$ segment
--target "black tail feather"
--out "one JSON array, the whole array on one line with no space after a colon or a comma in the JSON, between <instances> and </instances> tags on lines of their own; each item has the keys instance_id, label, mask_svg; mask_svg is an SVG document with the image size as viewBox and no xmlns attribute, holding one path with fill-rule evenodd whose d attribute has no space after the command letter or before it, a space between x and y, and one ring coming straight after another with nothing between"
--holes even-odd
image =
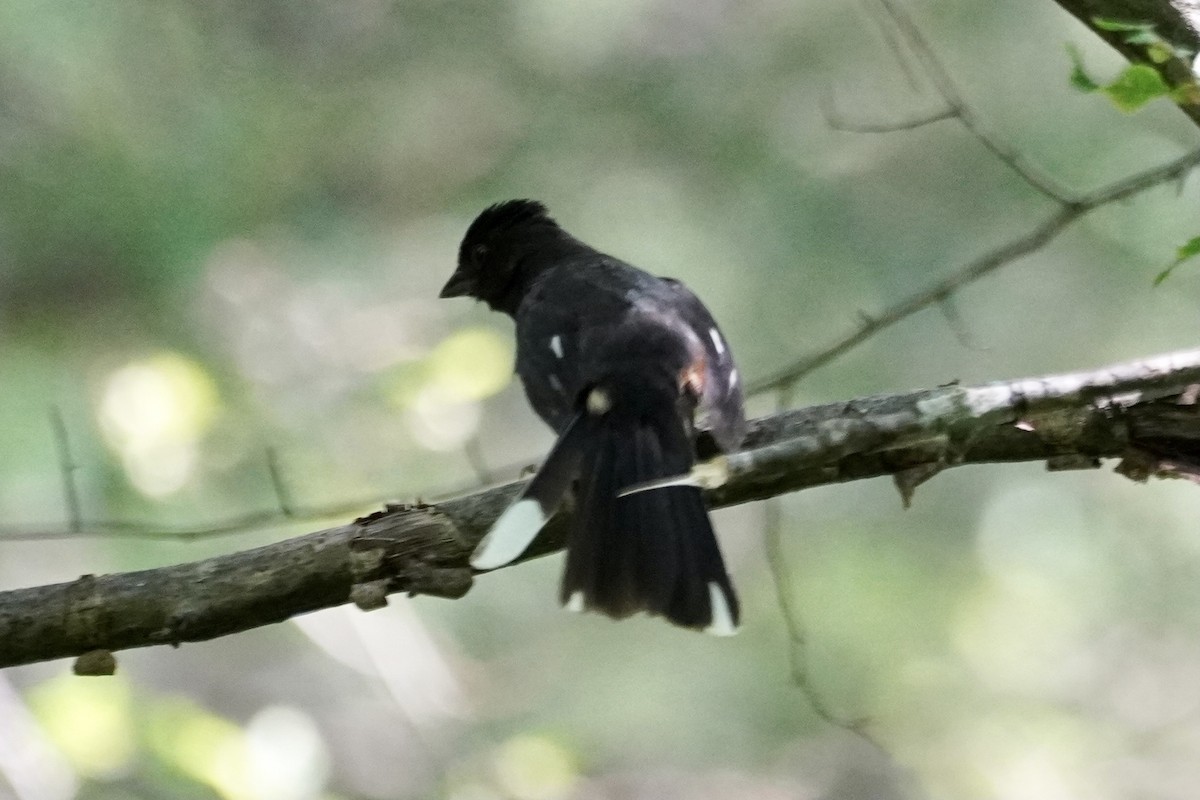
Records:
<instances>
[{"instance_id":1,"label":"black tail feather","mask_svg":"<svg viewBox=\"0 0 1200 800\"><path fill-rule=\"evenodd\" d=\"M672 407L662 414L632 419L622 417L618 409L596 422L579 474L578 501L569 537L567 561L561 588L561 601L572 609L587 608L619 619L640 611L663 616L677 625L720 633L734 633L739 619L739 604L725 569L700 489L688 486L673 486L617 497L622 488L688 472L694 461L690 442Z\"/></svg>"},{"instance_id":2,"label":"black tail feather","mask_svg":"<svg viewBox=\"0 0 1200 800\"><path fill-rule=\"evenodd\" d=\"M582 413L573 419L556 442L540 468L511 506L500 516L477 546L471 558L471 565L478 569L493 569L509 563L519 557L534 539L549 518L558 510L577 475L586 450L590 445L592 420Z\"/></svg>"}]
</instances>

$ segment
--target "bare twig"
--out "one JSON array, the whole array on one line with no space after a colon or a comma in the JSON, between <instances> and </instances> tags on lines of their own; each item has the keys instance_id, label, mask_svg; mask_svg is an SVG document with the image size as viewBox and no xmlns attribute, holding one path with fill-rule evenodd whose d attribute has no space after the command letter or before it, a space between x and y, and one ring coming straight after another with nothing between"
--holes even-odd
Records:
<instances>
[{"instance_id":1,"label":"bare twig","mask_svg":"<svg viewBox=\"0 0 1200 800\"><path fill-rule=\"evenodd\" d=\"M279 508L274 508L234 515L213 523L198 525L177 525L121 520L87 521L77 529L34 525L12 525L0 526L0 541L43 541L95 537L152 541L193 541L223 536L243 534L255 530L270 528L293 522L314 522L342 517L381 505L385 501L378 496L321 507L292 507L290 516L284 517Z\"/></svg>"},{"instance_id":2,"label":"bare twig","mask_svg":"<svg viewBox=\"0 0 1200 800\"><path fill-rule=\"evenodd\" d=\"M1070 194L1051 177L1027 160L1023 155L993 134L965 99L949 72L938 57L922 31L896 0L877 0L881 8L892 21L910 46L942 99L966 127L980 142L1031 186L1049 198L1064 203L1072 202Z\"/></svg>"},{"instance_id":3,"label":"bare twig","mask_svg":"<svg viewBox=\"0 0 1200 800\"><path fill-rule=\"evenodd\" d=\"M1077 18L1095 34L1132 62L1150 67L1158 72L1167 86L1178 87L1195 83L1190 56L1200 53L1200 8L1194 0L1056 0L1057 4ZM1129 36L1129 32L1100 24L1105 20L1146 25L1174 52L1170 55L1159 46L1152 53L1143 39ZM1200 127L1200 97L1194 92L1172 92L1171 99L1194 124Z\"/></svg>"},{"instance_id":4,"label":"bare twig","mask_svg":"<svg viewBox=\"0 0 1200 800\"><path fill-rule=\"evenodd\" d=\"M966 349L977 352L985 352L988 348L979 346L974 340L968 327L955 302L955 297L952 295L937 303L950 329L961 346Z\"/></svg>"},{"instance_id":5,"label":"bare twig","mask_svg":"<svg viewBox=\"0 0 1200 800\"><path fill-rule=\"evenodd\" d=\"M276 504L276 508L235 515L207 525L188 526L119 520L104 520L84 521L75 474L79 467L71 451L67 430L58 407L51 407L49 415L62 476L65 503L68 513L68 524L66 528L32 525L0 525L0 541L43 541L92 537L117 538L151 541L190 541L244 533L294 522L314 522L342 517L381 505L385 499L374 497L320 507L299 507L294 501L284 479L276 450L270 447L265 450L265 465Z\"/></svg>"},{"instance_id":6,"label":"bare twig","mask_svg":"<svg viewBox=\"0 0 1200 800\"><path fill-rule=\"evenodd\" d=\"M1051 200L1065 204L1074 202L1071 192L988 129L983 120L965 100L963 95L919 27L895 0L873 0L887 20L908 44L930 80L942 103L942 108L905 120L877 122L849 121L838 112L829 98L822 102L828 124L835 129L864 133L885 133L912 129L947 119L958 119L964 127L990 151L1033 188Z\"/></svg>"},{"instance_id":7,"label":"bare twig","mask_svg":"<svg viewBox=\"0 0 1200 800\"><path fill-rule=\"evenodd\" d=\"M1061 207L1034 229L984 254L931 285L913 294L872 317L855 331L823 349L797 361L787 367L752 384L749 390L751 394L772 390L794 383L869 339L877 333L918 312L944 301L963 287L1043 247L1073 222L1091 211L1169 182L1187 173L1200 164L1200 151L1195 151L1165 164L1142 172L1082 196L1076 202Z\"/></svg>"},{"instance_id":8,"label":"bare twig","mask_svg":"<svg viewBox=\"0 0 1200 800\"><path fill-rule=\"evenodd\" d=\"M857 330L831 345L751 385L749 392L754 394L792 384L851 350L881 331L918 312L943 301L960 288L1021 257L1042 247L1082 213L1074 209L1061 209L1023 237L1016 239L988 252L937 282L889 307L879 314L866 320Z\"/></svg>"},{"instance_id":9,"label":"bare twig","mask_svg":"<svg viewBox=\"0 0 1200 800\"><path fill-rule=\"evenodd\" d=\"M875 23L887 47L892 53L899 68L910 88L914 91L921 91L921 82L916 70L911 62L903 42L898 35L894 25L885 20L881 19L873 0L866 0L860 2L866 16Z\"/></svg>"},{"instance_id":10,"label":"bare twig","mask_svg":"<svg viewBox=\"0 0 1200 800\"><path fill-rule=\"evenodd\" d=\"M773 497L764 502L764 535L766 555L787 637L787 647L791 680L801 691L816 715L828 724L858 736L883 751L867 731L868 718L846 719L833 712L812 681L808 663L807 636L797 600L792 587L792 570L789 564L783 539L783 518L782 497ZM782 412L791 405L791 388L780 389L778 397L777 412Z\"/></svg>"},{"instance_id":11,"label":"bare twig","mask_svg":"<svg viewBox=\"0 0 1200 800\"><path fill-rule=\"evenodd\" d=\"M946 304L959 289L1043 247L1074 221L1091 211L1168 182L1183 179L1200 161L1199 151L1093 191L1080 194L1066 190L1017 151L990 132L977 113L969 105L950 74L935 53L921 29L896 0L873 0L908 44L944 104L942 109L902 121L880 123L846 122L831 107L826 113L832 127L863 132L889 132L913 128L946 119L958 119L984 146L1038 192L1055 202L1059 208L1039 226L980 256L939 281L872 316L864 316L859 328L823 349L801 359L750 386L750 393L759 393L792 384L864 342L886 328L933 305ZM1063 6L1083 6L1087 2L1071 3L1061 0Z\"/></svg>"},{"instance_id":12,"label":"bare twig","mask_svg":"<svg viewBox=\"0 0 1200 800\"><path fill-rule=\"evenodd\" d=\"M50 406L49 417L53 433L59 462L65 504L67 509L69 530L74 533L80 532L84 527L81 503L75 478L78 465L74 459L70 445L69 435L60 409L56 406Z\"/></svg>"},{"instance_id":13,"label":"bare twig","mask_svg":"<svg viewBox=\"0 0 1200 800\"><path fill-rule=\"evenodd\" d=\"M765 503L765 538L767 558L776 592L777 602L783 616L788 639L788 653L791 681L800 689L816 716L829 725L854 734L874 745L879 745L870 735L868 728L870 721L867 717L845 719L832 710L813 682L808 663L807 637L791 584L792 571L784 549L782 526L782 506L779 498L773 498Z\"/></svg>"},{"instance_id":14,"label":"bare twig","mask_svg":"<svg viewBox=\"0 0 1200 800\"><path fill-rule=\"evenodd\" d=\"M975 463L1006 461L1089 464L1108 457L1126 457L1125 475L1138 478L1200 464L1200 405L1176 403L1200 381L1200 348L1110 367L1102 370L966 387L949 385L914 393L878 396L782 413L753 421L743 450L729 455L730 481L708 495L714 505L723 506L769 498L805 487ZM386 590L457 597L465 593L473 580L467 555L521 487L520 481L426 506L393 507L356 522L252 550L176 566L108 576L86 576L70 583L0 592L0 667L98 651L203 640L283 620L300 613L351 601L375 607ZM525 555L527 559L560 549L565 538L566 520L557 516Z\"/></svg>"},{"instance_id":15,"label":"bare twig","mask_svg":"<svg viewBox=\"0 0 1200 800\"><path fill-rule=\"evenodd\" d=\"M273 492L276 499L279 512L282 517L289 520L295 517L295 508L291 500L289 492L283 479L278 459L277 451L272 447L267 447L266 452L266 465Z\"/></svg>"},{"instance_id":16,"label":"bare twig","mask_svg":"<svg viewBox=\"0 0 1200 800\"><path fill-rule=\"evenodd\" d=\"M879 121L860 121L848 119L836 106L832 97L827 95L821 98L821 107L826 124L833 129L845 132L865 134L875 134L892 133L920 128L944 120L956 119L960 116L954 109L946 107L936 109L904 119Z\"/></svg>"}]
</instances>

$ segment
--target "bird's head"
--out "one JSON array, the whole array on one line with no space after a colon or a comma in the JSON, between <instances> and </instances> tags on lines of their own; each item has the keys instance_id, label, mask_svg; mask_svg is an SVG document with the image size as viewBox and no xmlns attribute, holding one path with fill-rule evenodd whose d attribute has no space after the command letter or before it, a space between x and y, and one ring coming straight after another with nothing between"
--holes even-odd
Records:
<instances>
[{"instance_id":1,"label":"bird's head","mask_svg":"<svg viewBox=\"0 0 1200 800\"><path fill-rule=\"evenodd\" d=\"M510 200L490 206L471 223L460 245L457 268L440 293L441 298L468 296L484 301L494 309L512 313L524 290L529 266L522 263L534 243L547 233L556 235L562 232L541 203L531 200Z\"/></svg>"}]
</instances>

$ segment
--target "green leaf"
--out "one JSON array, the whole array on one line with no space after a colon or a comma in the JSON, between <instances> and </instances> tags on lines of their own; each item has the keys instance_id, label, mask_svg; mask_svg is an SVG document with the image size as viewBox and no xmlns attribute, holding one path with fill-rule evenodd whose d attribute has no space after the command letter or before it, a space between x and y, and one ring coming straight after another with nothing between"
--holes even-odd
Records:
<instances>
[{"instance_id":1,"label":"green leaf","mask_svg":"<svg viewBox=\"0 0 1200 800\"><path fill-rule=\"evenodd\" d=\"M1159 64L1163 64L1175 56L1174 49L1165 42L1156 42L1151 44L1147 48L1147 56L1152 63Z\"/></svg>"},{"instance_id":2,"label":"green leaf","mask_svg":"<svg viewBox=\"0 0 1200 800\"><path fill-rule=\"evenodd\" d=\"M1097 17L1093 17L1092 22L1095 27L1102 30L1117 32L1130 32L1134 33L1151 32L1154 30L1154 24L1145 22L1137 23L1125 22L1109 18Z\"/></svg>"},{"instance_id":3,"label":"green leaf","mask_svg":"<svg viewBox=\"0 0 1200 800\"><path fill-rule=\"evenodd\" d=\"M1143 30L1128 34L1123 38L1125 42L1131 44L1150 45L1162 43L1164 41L1159 35L1152 31L1148 30Z\"/></svg>"},{"instance_id":4,"label":"green leaf","mask_svg":"<svg viewBox=\"0 0 1200 800\"><path fill-rule=\"evenodd\" d=\"M1200 235L1191 239L1186 243L1178 248L1176 256L1177 261L1181 262L1200 255Z\"/></svg>"},{"instance_id":5,"label":"green leaf","mask_svg":"<svg viewBox=\"0 0 1200 800\"><path fill-rule=\"evenodd\" d=\"M1175 260L1154 278L1154 285L1158 286L1167 279L1174 269L1183 263L1197 256L1200 256L1200 236L1195 236L1177 249Z\"/></svg>"},{"instance_id":6,"label":"green leaf","mask_svg":"<svg viewBox=\"0 0 1200 800\"><path fill-rule=\"evenodd\" d=\"M1066 47L1072 63L1072 68L1069 80L1071 85L1080 91L1088 93L1098 91L1101 87L1087 73L1084 67L1081 54L1073 44L1068 43Z\"/></svg>"},{"instance_id":7,"label":"green leaf","mask_svg":"<svg viewBox=\"0 0 1200 800\"><path fill-rule=\"evenodd\" d=\"M1168 278L1170 274L1177 265L1176 264L1172 264L1157 274L1153 281L1153 286L1157 287L1163 283Z\"/></svg>"},{"instance_id":8,"label":"green leaf","mask_svg":"<svg viewBox=\"0 0 1200 800\"><path fill-rule=\"evenodd\" d=\"M1189 105L1200 104L1200 85L1194 82L1189 81L1181 84L1173 89L1170 96L1177 103L1183 105Z\"/></svg>"},{"instance_id":9,"label":"green leaf","mask_svg":"<svg viewBox=\"0 0 1200 800\"><path fill-rule=\"evenodd\" d=\"M1112 84L1102 88L1117 107L1126 112L1133 112L1153 99L1169 95L1171 90L1156 69L1144 64L1129 65Z\"/></svg>"}]
</instances>

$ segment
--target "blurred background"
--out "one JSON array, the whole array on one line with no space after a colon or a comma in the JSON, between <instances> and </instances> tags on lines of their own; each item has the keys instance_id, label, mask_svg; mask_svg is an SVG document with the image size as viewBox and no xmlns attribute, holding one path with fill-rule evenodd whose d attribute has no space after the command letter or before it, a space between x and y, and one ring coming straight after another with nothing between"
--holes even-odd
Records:
<instances>
[{"instance_id":1,"label":"blurred background","mask_svg":"<svg viewBox=\"0 0 1200 800\"><path fill-rule=\"evenodd\" d=\"M939 107L928 81L904 71L874 4L816 0L485 0L397 1L6 0L0 21L0 589L205 558L345 521L383 499L433 498L480 483L480 466L498 481L537 461L552 440L511 379L511 323L463 300L435 301L467 224L486 204L514 197L539 198L584 241L692 286L719 318L750 381L847 334L859 321L1041 221L1052 207L953 120L880 136L835 130L821 109L859 123L900 122ZM786 630L765 555L763 506L718 511L715 520L745 608L740 636L720 641L638 618L621 624L556 608L558 556L487 576L461 601L395 597L385 611L330 610L210 643L122 652L115 678L74 678L66 661L0 671L0 797L30 800L118 798L554 800L558 798L1189 798L1200 779L1200 492L1181 481L1137 486L1105 470L1050 475L1034 464L954 469L921 488L908 512L887 480L810 490L781 500L787 576L807 638L808 689L836 718L863 720L872 743L824 720L790 677ZM1197 229L1198 182L1192 179L1090 214L1049 246L958 294L953 321L933 308L889 330L800 384L796 405L893 390L1087 368L1195 345L1200 270L1185 267L1158 289L1151 279ZM1048 0L928 0L909 6L973 107L996 135L1070 188L1091 189L1196 148L1198 131L1164 100L1130 116L1068 86L1070 42L1098 77L1114 76L1122 62ZM50 408L65 422L84 521L198 529L279 505L266 462L297 506L343 509L334 518L182 541L136 535L53 538L70 523Z\"/></svg>"}]
</instances>

